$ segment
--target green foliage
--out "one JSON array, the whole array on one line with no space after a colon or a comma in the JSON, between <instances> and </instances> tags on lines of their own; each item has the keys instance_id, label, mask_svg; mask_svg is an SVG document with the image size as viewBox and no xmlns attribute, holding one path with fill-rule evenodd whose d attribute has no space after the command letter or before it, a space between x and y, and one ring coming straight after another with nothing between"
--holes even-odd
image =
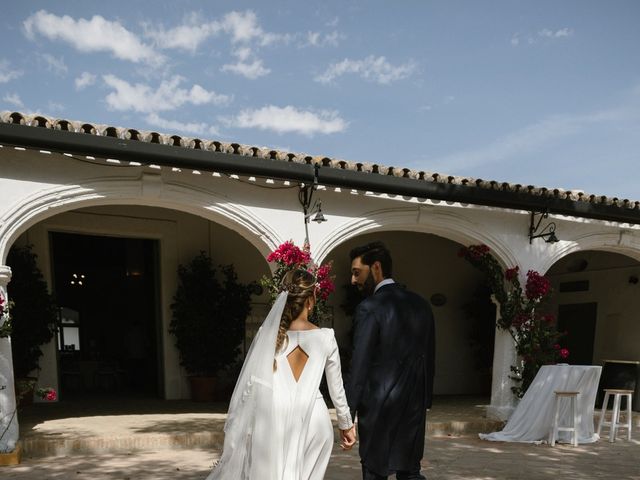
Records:
<instances>
[{"instance_id":1,"label":"green foliage","mask_svg":"<svg viewBox=\"0 0 640 480\"><path fill-rule=\"evenodd\" d=\"M180 355L181 364L191 375L212 375L233 362L240 352L240 345L244 337L244 323L251 310L250 299L252 286L239 283L233 265L220 266L220 276L211 260L203 251L187 265L181 265L178 270L179 284L171 307L173 314L169 330L174 335Z\"/></svg>"},{"instance_id":2,"label":"green foliage","mask_svg":"<svg viewBox=\"0 0 640 480\"><path fill-rule=\"evenodd\" d=\"M6 263L11 267L12 277L7 289L12 303L11 314L11 338L13 362L15 377L20 378L26 377L30 372L39 368L39 359L43 355L41 346L51 341L56 330L57 322L57 308L52 296L48 293L48 287L36 263L37 255L32 252L32 246L21 247L15 246L10 250Z\"/></svg>"},{"instance_id":3,"label":"green foliage","mask_svg":"<svg viewBox=\"0 0 640 480\"><path fill-rule=\"evenodd\" d=\"M11 325L11 321L10 310L12 306L10 301L8 303L0 291L0 338L5 338L10 336L12 330Z\"/></svg>"}]
</instances>

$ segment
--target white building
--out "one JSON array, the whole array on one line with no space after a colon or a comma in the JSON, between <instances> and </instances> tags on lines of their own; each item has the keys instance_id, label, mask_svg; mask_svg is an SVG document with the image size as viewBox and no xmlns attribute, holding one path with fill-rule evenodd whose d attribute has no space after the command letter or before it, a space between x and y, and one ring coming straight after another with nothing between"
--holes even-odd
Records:
<instances>
[{"instance_id":1,"label":"white building","mask_svg":"<svg viewBox=\"0 0 640 480\"><path fill-rule=\"evenodd\" d=\"M307 225L315 262L333 261L338 289L332 300L335 328L340 345L347 346L351 322L339 306L345 301L341 285L349 283L349 249L373 239L381 239L389 246L394 258L394 278L433 301L437 332L436 394L491 394L490 414L505 418L513 407L508 367L516 361L510 335L496 330L492 376L480 370L470 348L473 326L464 309L481 280L481 274L456 255L461 246L485 243L505 267L519 265L521 273L533 269L551 276L555 288L554 309L564 312L568 322L587 316L589 321L577 326L582 355L596 365L608 358L640 360L640 283L640 203L557 189L540 188L336 160L148 132L4 112L0 114L0 287L4 295L12 273L5 260L13 244L32 244L41 269L53 291L61 291L63 281L55 275L69 274L69 250L75 266L90 268L97 258L122 264L130 275L150 275L152 288L131 293L148 307L154 332L146 346L153 394L168 399L189 398L190 392L168 327L171 317L170 305L177 286L177 269L200 251L208 252L217 264L234 264L241 280L248 283L271 271L266 255L286 239L302 246L305 236L304 217L299 199L300 185L319 183L313 199L320 199L327 222ZM125 348L124 332L112 328L116 335L99 337L113 319L101 317L97 308L93 317L79 319L79 330L69 330L84 351L94 349L95 356ZM10 339L0 339L0 385L8 386L0 392L0 431L10 427L0 451L18 438L17 418L4 415L15 408ZM59 365L58 340L44 347L45 354L40 363L39 384L60 388L64 373ZM538 231L554 221L558 243L546 243L543 238L529 238L531 220L548 211ZM252 322L262 317L266 295L255 299ZM122 285L101 283L106 302ZM560 283L581 287L560 291ZM389 159L389 164L401 163L402 151L396 159ZM86 254L87 244L101 249ZM141 249L153 253L136 257Z\"/></svg>"}]
</instances>

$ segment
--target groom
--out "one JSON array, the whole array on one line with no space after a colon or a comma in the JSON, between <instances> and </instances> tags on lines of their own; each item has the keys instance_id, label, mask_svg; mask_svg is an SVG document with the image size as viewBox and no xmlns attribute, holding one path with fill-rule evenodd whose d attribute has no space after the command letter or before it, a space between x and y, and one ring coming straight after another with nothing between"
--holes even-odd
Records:
<instances>
[{"instance_id":1,"label":"groom","mask_svg":"<svg viewBox=\"0 0 640 480\"><path fill-rule=\"evenodd\" d=\"M430 306L422 297L401 287L391 278L392 264L390 252L381 242L374 242L351 250L351 281L366 298L358 306L355 312L353 350L350 375L346 387L347 398L353 419L358 417L359 449L364 480L382 480L395 472L397 480L426 479L419 473L424 446L426 410L431 407L435 357L434 322Z\"/></svg>"}]
</instances>

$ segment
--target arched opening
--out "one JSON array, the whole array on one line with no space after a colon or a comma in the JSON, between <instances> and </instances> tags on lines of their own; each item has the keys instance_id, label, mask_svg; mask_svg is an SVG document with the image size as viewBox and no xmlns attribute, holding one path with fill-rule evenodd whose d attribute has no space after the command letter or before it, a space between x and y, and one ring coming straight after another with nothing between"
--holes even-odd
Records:
<instances>
[{"instance_id":1,"label":"arched opening","mask_svg":"<svg viewBox=\"0 0 640 480\"><path fill-rule=\"evenodd\" d=\"M567 359L571 363L599 364L606 359L619 359L640 360L640 323L636 317L640 307L640 262L626 255L606 251L584 250L569 254L554 263L547 274L551 280L555 292L552 307L558 313L559 329L568 331L565 341L575 352Z\"/></svg>"},{"instance_id":2,"label":"arched opening","mask_svg":"<svg viewBox=\"0 0 640 480\"><path fill-rule=\"evenodd\" d=\"M336 293L330 302L334 312L333 326L340 346L344 364L343 369L348 371L351 345L352 324L351 311L359 299L351 296L349 251L356 246L373 241L382 241L390 249L393 259L393 276L395 280L421 295L431 304L436 324L436 368L434 393L438 395L489 395L491 388L491 371L495 330L495 309L490 300L489 291L483 288L483 275L457 254L463 245L452 240L429 233L399 230L391 230L357 235L341 243L328 253L325 261L333 261L333 267L336 278Z\"/></svg>"},{"instance_id":3,"label":"arched opening","mask_svg":"<svg viewBox=\"0 0 640 480\"><path fill-rule=\"evenodd\" d=\"M637 313L640 308L640 261L624 254L598 250L582 250L563 257L550 268L547 274L555 291L551 307L557 314L559 331L567 333L561 342L570 352L567 362L571 364L586 364L603 365L598 403L602 403L602 388L624 388L635 389L633 405L634 410L640 409L640 324Z\"/></svg>"},{"instance_id":4,"label":"arched opening","mask_svg":"<svg viewBox=\"0 0 640 480\"><path fill-rule=\"evenodd\" d=\"M57 338L43 347L44 355L40 360L39 384L58 387L62 398L120 397L126 395L165 399L189 398L190 393L185 372L181 369L173 338L168 332L173 298L176 291L178 266L187 263L202 251L209 255L216 266L233 264L240 281L248 284L271 272L264 256L247 237L208 217L207 212L197 215L175 209L132 204L85 207L60 213L40 220L22 232L14 245L31 245L38 256L38 265L61 307L60 332ZM252 300L259 312L267 300L265 296L253 296ZM234 378L223 378L219 388L226 389Z\"/></svg>"}]
</instances>

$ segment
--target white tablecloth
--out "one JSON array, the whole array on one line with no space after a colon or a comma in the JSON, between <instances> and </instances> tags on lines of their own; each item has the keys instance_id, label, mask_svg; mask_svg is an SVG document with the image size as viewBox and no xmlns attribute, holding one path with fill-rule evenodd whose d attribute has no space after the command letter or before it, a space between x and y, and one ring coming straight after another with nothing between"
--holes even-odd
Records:
<instances>
[{"instance_id":1,"label":"white tablecloth","mask_svg":"<svg viewBox=\"0 0 640 480\"><path fill-rule=\"evenodd\" d=\"M555 397L554 391L576 391L580 392L577 399L578 417L578 443L589 443L597 441L599 437L594 432L594 407L602 366L565 365L549 365L541 368L502 431L479 435L484 440L540 443L547 440L552 427ZM570 420L570 401L562 398L560 413L560 425L566 425ZM558 437L561 442L570 442L571 433L560 431Z\"/></svg>"}]
</instances>

